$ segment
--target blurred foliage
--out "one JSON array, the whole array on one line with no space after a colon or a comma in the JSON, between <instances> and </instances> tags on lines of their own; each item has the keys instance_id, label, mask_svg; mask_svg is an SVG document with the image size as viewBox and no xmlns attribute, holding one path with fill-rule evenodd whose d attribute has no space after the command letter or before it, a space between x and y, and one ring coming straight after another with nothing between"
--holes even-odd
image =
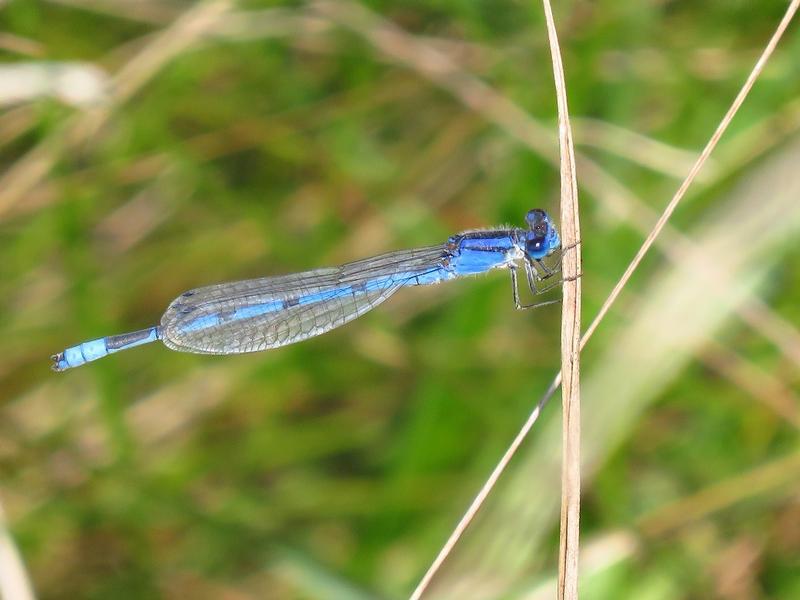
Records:
<instances>
[{"instance_id":1,"label":"blurred foliage","mask_svg":"<svg viewBox=\"0 0 800 600\"><path fill-rule=\"evenodd\" d=\"M407 595L559 366L559 307L516 313L505 274L402 292L381 308L331 334L272 352L228 358L180 354L152 344L57 376L49 371L47 356L77 341L152 325L175 295L198 285L330 265L395 249L435 243L462 229L520 222L528 209L538 205L558 214L558 171L413 69L393 62L351 29L306 24L308 6L236 2L205 35L159 66L128 101L113 104L99 131L80 137L74 124L97 107L71 107L49 97L0 112L0 157L6 170L0 185L0 427L0 498L37 592L43 598L399 598ZM749 495L729 492L713 510L665 529L644 527L658 508L781 460L797 451L797 429L729 377L730 360L708 348L694 358L629 428L586 484L583 518L584 541L627 530L638 539L637 550L597 571L582 584L585 598L787 598L800 596L800 494L797 460L782 479ZM784 11L786 2L601 2L569 1L555 7L579 149L659 211L679 183L674 174L643 166L651 151L628 147L635 160L608 150L616 138L608 127L582 138L580 116L615 125L676 147L651 150L665 164L703 147ZM369 2L370 9L445 53L552 130L555 126L555 100L541 7L535 3L442 0L437 2ZM5 61L90 61L112 77L160 42L157 36L194 6L188 2L10 1L0 14ZM673 222L683 231L725 204L727 193L770 155L782 151L800 127L800 36L795 23L723 141L709 177L697 185ZM643 238L641 229L585 189L582 195L584 316L591 319ZM800 381L797 365L757 332L732 319L715 339L743 360L781 382L791 403ZM763 300L788 323L800 323L800 253L794 245L772 269ZM587 366L615 343L654 273L668 266L657 253L650 257L586 353ZM554 573L557 517L548 536L535 542L550 562L524 567L524 576L495 597L521 598ZM559 496L557 482L549 489L527 489L529 505ZM53 158L51 167L37 175L37 152ZM741 241L770 232L750 231L744 222ZM558 419L555 401L545 418Z\"/></svg>"}]
</instances>

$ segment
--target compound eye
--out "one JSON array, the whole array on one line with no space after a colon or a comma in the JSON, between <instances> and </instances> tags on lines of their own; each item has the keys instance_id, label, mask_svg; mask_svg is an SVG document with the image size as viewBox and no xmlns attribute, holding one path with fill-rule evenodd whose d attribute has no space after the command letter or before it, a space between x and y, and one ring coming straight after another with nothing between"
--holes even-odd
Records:
<instances>
[{"instance_id":1,"label":"compound eye","mask_svg":"<svg viewBox=\"0 0 800 600\"><path fill-rule=\"evenodd\" d=\"M533 230L538 226L543 225L546 219L546 215L544 211L540 209L531 209L526 215L525 219L530 229Z\"/></svg>"},{"instance_id":2,"label":"compound eye","mask_svg":"<svg viewBox=\"0 0 800 600\"><path fill-rule=\"evenodd\" d=\"M543 258L547 255L548 249L543 236L537 236L528 239L526 242L526 254L533 259L539 259Z\"/></svg>"}]
</instances>

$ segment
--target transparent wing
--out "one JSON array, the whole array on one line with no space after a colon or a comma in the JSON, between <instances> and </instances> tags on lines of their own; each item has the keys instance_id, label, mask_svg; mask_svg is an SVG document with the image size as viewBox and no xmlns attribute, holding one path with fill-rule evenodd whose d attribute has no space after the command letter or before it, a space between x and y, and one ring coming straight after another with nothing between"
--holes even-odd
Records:
<instances>
[{"instance_id":1,"label":"transparent wing","mask_svg":"<svg viewBox=\"0 0 800 600\"><path fill-rule=\"evenodd\" d=\"M446 254L445 245L397 252L346 264L340 267L319 269L296 274L226 283L196 289L185 293L171 303L161 320L163 342L172 349L200 353L225 354L251 352L274 348L313 337L345 324L377 306L401 287L435 280L436 274L444 268Z\"/></svg>"}]
</instances>

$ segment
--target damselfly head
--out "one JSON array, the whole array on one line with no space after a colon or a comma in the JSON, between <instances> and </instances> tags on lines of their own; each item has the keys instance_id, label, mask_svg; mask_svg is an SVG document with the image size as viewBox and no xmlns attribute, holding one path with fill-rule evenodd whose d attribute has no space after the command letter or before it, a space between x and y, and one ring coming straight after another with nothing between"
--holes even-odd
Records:
<instances>
[{"instance_id":1,"label":"damselfly head","mask_svg":"<svg viewBox=\"0 0 800 600\"><path fill-rule=\"evenodd\" d=\"M547 213L541 209L532 209L527 214L525 218L530 230L526 233L525 246L525 252L529 259L534 260L540 260L553 253L559 248L561 243L559 235L554 224Z\"/></svg>"}]
</instances>

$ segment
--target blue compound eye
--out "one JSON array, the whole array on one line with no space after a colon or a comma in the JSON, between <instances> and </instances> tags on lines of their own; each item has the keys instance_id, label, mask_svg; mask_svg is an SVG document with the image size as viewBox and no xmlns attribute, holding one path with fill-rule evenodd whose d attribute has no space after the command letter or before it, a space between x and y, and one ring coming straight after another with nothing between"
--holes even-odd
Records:
<instances>
[{"instance_id":1,"label":"blue compound eye","mask_svg":"<svg viewBox=\"0 0 800 600\"><path fill-rule=\"evenodd\" d=\"M526 234L525 247L525 251L528 257L533 260L539 260L548 256L554 252L560 245L560 239L554 225L545 211L540 209L532 209L526 215L525 219L528 225L529 229Z\"/></svg>"},{"instance_id":2,"label":"blue compound eye","mask_svg":"<svg viewBox=\"0 0 800 600\"><path fill-rule=\"evenodd\" d=\"M541 209L531 209L526 215L525 219L528 225L531 230L544 226L546 228L549 218L546 212Z\"/></svg>"},{"instance_id":3,"label":"blue compound eye","mask_svg":"<svg viewBox=\"0 0 800 600\"><path fill-rule=\"evenodd\" d=\"M532 209L526 216L526 220L528 224L530 232L535 236L545 238L551 229L551 225L549 217L546 212L540 209Z\"/></svg>"},{"instance_id":4,"label":"blue compound eye","mask_svg":"<svg viewBox=\"0 0 800 600\"><path fill-rule=\"evenodd\" d=\"M525 245L526 252L529 257L536 260L544 258L549 254L550 250L549 244L547 243L546 236L540 236L529 233Z\"/></svg>"}]
</instances>

